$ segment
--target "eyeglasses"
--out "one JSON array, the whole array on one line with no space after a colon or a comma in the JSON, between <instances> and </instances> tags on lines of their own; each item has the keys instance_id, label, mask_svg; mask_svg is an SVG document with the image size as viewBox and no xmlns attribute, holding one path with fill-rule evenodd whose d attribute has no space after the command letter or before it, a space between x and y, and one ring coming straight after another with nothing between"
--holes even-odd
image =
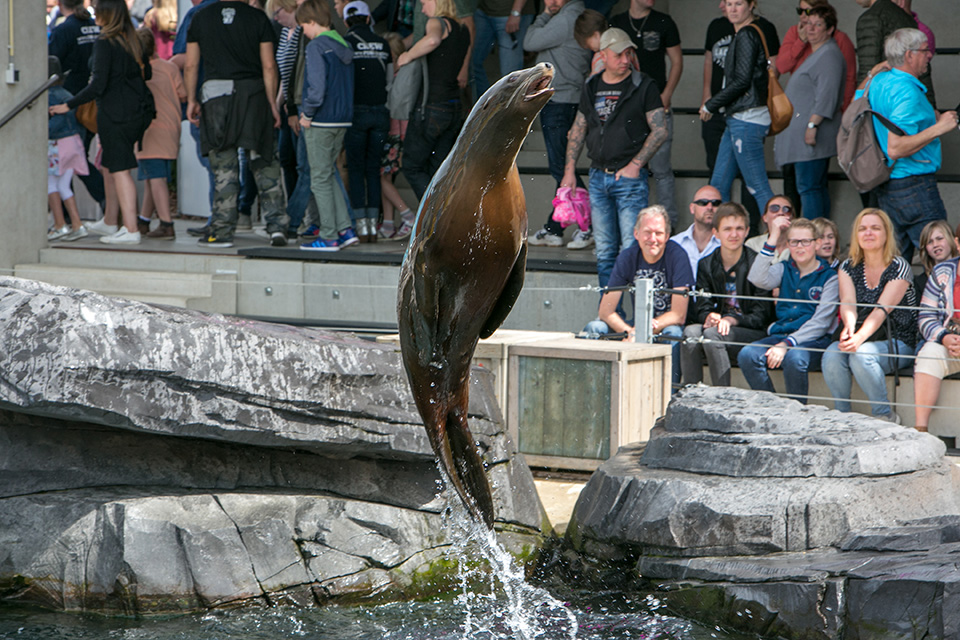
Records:
<instances>
[{"instance_id":1,"label":"eyeglasses","mask_svg":"<svg viewBox=\"0 0 960 640\"><path fill-rule=\"evenodd\" d=\"M803 15L807 15L807 16L811 15L813 9L804 9L800 7L796 7L796 12L798 16Z\"/></svg>"},{"instance_id":2,"label":"eyeglasses","mask_svg":"<svg viewBox=\"0 0 960 640\"><path fill-rule=\"evenodd\" d=\"M789 205L772 204L768 206L767 211L773 213L781 213L788 214L792 213L792 207Z\"/></svg>"},{"instance_id":3,"label":"eyeglasses","mask_svg":"<svg viewBox=\"0 0 960 640\"><path fill-rule=\"evenodd\" d=\"M710 206L716 207L722 204L722 200L718 199L699 199L694 201L694 204L701 207Z\"/></svg>"},{"instance_id":4,"label":"eyeglasses","mask_svg":"<svg viewBox=\"0 0 960 640\"><path fill-rule=\"evenodd\" d=\"M789 247L794 248L800 246L807 247L811 245L815 240L811 238L805 239L790 239L787 243Z\"/></svg>"},{"instance_id":5,"label":"eyeglasses","mask_svg":"<svg viewBox=\"0 0 960 640\"><path fill-rule=\"evenodd\" d=\"M928 53L932 53L932 50L929 48L923 48L919 49L913 49L909 51Z\"/></svg>"}]
</instances>

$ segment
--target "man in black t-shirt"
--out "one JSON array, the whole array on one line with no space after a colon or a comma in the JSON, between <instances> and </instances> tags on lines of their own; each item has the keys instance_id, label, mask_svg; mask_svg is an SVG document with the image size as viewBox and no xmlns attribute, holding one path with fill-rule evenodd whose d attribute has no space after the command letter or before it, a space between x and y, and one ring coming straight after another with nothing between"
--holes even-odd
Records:
<instances>
[{"instance_id":1,"label":"man in black t-shirt","mask_svg":"<svg viewBox=\"0 0 960 640\"><path fill-rule=\"evenodd\" d=\"M600 286L606 286L618 254L633 241L633 228L638 214L648 203L648 164L667 136L666 118L657 86L651 78L632 69L634 43L624 31L612 27L601 35L600 52L605 65L604 72L591 77L584 85L577 114L568 136L562 187L576 188L575 172L578 157L585 143L591 161L589 191Z\"/></svg>"},{"instance_id":2,"label":"man in black t-shirt","mask_svg":"<svg viewBox=\"0 0 960 640\"><path fill-rule=\"evenodd\" d=\"M703 91L701 107L715 94L723 88L724 78L724 65L728 48L735 34L735 30L731 22L726 18L725 3L721 0L720 9L723 16L714 19L708 26L704 48L705 55ZM701 134L704 145L708 170L712 174L721 138L726 127L724 114L718 112L708 121L701 121ZM741 202L748 211L750 219L750 237L760 233L759 225L761 218L760 208L746 187L745 183L741 182ZM780 42L775 26L763 17L756 17L755 22L762 30L769 49L771 64L775 66L780 46Z\"/></svg>"},{"instance_id":3,"label":"man in black t-shirt","mask_svg":"<svg viewBox=\"0 0 960 640\"><path fill-rule=\"evenodd\" d=\"M655 178L659 203L667 209L672 225L676 227L678 220L678 210L675 203L674 182L671 160L673 129L671 110L672 96L679 82L683 67L683 58L678 28L670 16L653 9L656 0L631 0L628 12L613 17L610 22L611 26L621 29L629 35L636 46L636 53L641 72L651 77L659 90L666 118L667 138L649 163L649 168ZM671 62L668 75L666 62L668 57Z\"/></svg>"},{"instance_id":4,"label":"man in black t-shirt","mask_svg":"<svg viewBox=\"0 0 960 640\"><path fill-rule=\"evenodd\" d=\"M274 56L274 31L265 13L241 0L219 0L196 12L188 30L184 76L188 97L187 117L200 128L201 152L208 157L216 181L209 231L198 243L204 247L232 247L238 217L237 202L239 175L238 148L246 149L258 189L266 230L273 246L285 246L287 217L283 209L283 194L280 182L280 166L276 156L274 129L280 125L280 116L274 98L277 94L278 74ZM196 86L201 59L205 78L202 87Z\"/></svg>"}]
</instances>

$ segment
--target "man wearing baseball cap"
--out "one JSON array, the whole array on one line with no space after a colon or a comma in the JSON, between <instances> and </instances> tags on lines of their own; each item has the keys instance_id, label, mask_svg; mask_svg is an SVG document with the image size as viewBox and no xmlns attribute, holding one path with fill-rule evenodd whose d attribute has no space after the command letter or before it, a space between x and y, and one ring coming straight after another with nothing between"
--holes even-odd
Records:
<instances>
[{"instance_id":1,"label":"man wearing baseball cap","mask_svg":"<svg viewBox=\"0 0 960 640\"><path fill-rule=\"evenodd\" d=\"M345 140L346 160L349 179L349 191L350 203L356 217L356 230L361 242L375 242L381 201L381 186L380 179L381 157L390 126L389 112L386 106L387 96L388 65L393 61L387 41L372 31L371 11L364 0L353 0L344 6L342 15L348 29L345 39L353 49L354 88L352 125L346 132Z\"/></svg>"},{"instance_id":2,"label":"man wearing baseball cap","mask_svg":"<svg viewBox=\"0 0 960 640\"><path fill-rule=\"evenodd\" d=\"M587 80L583 89L577 115L568 137L564 175L561 186L575 188L576 162L585 143L591 163L589 174L589 189L600 287L606 286L618 254L633 241L633 231L638 212L648 205L648 162L667 137L666 119L658 88L653 80L634 68L635 46L630 37L621 29L611 28L601 34L600 51L606 69Z\"/></svg>"}]
</instances>

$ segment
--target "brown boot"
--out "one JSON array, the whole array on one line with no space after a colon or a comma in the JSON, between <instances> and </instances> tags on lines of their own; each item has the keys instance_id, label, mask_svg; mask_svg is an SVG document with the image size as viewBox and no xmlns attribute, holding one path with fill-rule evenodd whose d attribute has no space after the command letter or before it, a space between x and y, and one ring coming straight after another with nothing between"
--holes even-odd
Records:
<instances>
[{"instance_id":1,"label":"brown boot","mask_svg":"<svg viewBox=\"0 0 960 640\"><path fill-rule=\"evenodd\" d=\"M140 234L146 236L150 231L150 221L145 221L138 217L137 220L137 229Z\"/></svg>"},{"instance_id":2,"label":"brown boot","mask_svg":"<svg viewBox=\"0 0 960 640\"><path fill-rule=\"evenodd\" d=\"M145 238L167 240L175 240L176 236L173 224L166 224L162 222L157 228L145 234Z\"/></svg>"}]
</instances>

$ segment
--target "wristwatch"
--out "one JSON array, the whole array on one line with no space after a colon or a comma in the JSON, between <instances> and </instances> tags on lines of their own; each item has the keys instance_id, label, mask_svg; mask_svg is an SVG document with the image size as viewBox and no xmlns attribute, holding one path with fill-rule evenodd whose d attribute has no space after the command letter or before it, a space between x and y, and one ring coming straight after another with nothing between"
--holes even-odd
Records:
<instances>
[{"instance_id":1,"label":"wristwatch","mask_svg":"<svg viewBox=\"0 0 960 640\"><path fill-rule=\"evenodd\" d=\"M807 129L814 129L818 128L818 125L812 122L808 122L807 125Z\"/></svg>"},{"instance_id":2,"label":"wristwatch","mask_svg":"<svg viewBox=\"0 0 960 640\"><path fill-rule=\"evenodd\" d=\"M510 12L510 16L515 17L520 17L521 15L521 13L519 11L515 10L511 10Z\"/></svg>"}]
</instances>

